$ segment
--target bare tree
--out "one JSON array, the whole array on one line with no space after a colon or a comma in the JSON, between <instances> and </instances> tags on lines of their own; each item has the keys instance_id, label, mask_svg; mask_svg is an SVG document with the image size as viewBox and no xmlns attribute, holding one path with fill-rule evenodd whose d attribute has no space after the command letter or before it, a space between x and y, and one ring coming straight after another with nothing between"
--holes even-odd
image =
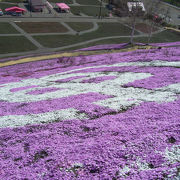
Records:
<instances>
[{"instance_id":1,"label":"bare tree","mask_svg":"<svg viewBox=\"0 0 180 180\"><path fill-rule=\"evenodd\" d=\"M163 12L165 12L163 16L163 20L167 23L169 24L171 21L170 11L170 7L169 7Z\"/></svg>"},{"instance_id":2,"label":"bare tree","mask_svg":"<svg viewBox=\"0 0 180 180\"><path fill-rule=\"evenodd\" d=\"M157 24L158 23L160 22L160 19L158 15L159 14L160 4L162 0L150 0L146 5L147 10L147 14L151 17L151 20L150 27L148 27L148 35L147 44L149 44L152 37L152 34L153 30Z\"/></svg>"},{"instance_id":3,"label":"bare tree","mask_svg":"<svg viewBox=\"0 0 180 180\"><path fill-rule=\"evenodd\" d=\"M116 14L121 17L130 17L131 29L132 29L131 32L130 43L133 44L134 44L134 38L136 22L138 17L144 17L145 11L144 4L139 0L110 0L111 3L115 5L116 5L115 14Z\"/></svg>"},{"instance_id":4,"label":"bare tree","mask_svg":"<svg viewBox=\"0 0 180 180\"><path fill-rule=\"evenodd\" d=\"M130 2L127 2L129 16L131 17L131 28L132 28L131 32L130 43L133 44L134 44L134 38L135 30L136 22L138 17L143 17L144 15L144 10L145 12L144 8L143 3L142 3L139 1L134 1Z\"/></svg>"},{"instance_id":5,"label":"bare tree","mask_svg":"<svg viewBox=\"0 0 180 180\"><path fill-rule=\"evenodd\" d=\"M132 30L131 33L130 42L131 44L135 43L133 42L134 38L135 28L136 22L136 18L137 8L135 7L136 8L131 8L133 9L130 15L133 17L131 17L132 19L132 23L131 21L132 25L131 23Z\"/></svg>"},{"instance_id":6,"label":"bare tree","mask_svg":"<svg viewBox=\"0 0 180 180\"><path fill-rule=\"evenodd\" d=\"M103 17L101 16L102 8L102 0L100 0L100 4L99 13L98 17L99 19Z\"/></svg>"}]
</instances>

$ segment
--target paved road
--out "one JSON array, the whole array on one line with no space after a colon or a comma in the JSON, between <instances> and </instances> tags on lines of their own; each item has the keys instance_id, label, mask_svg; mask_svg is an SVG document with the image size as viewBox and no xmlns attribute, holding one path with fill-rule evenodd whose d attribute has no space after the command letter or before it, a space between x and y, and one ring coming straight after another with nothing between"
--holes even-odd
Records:
<instances>
[{"instance_id":1,"label":"paved road","mask_svg":"<svg viewBox=\"0 0 180 180\"><path fill-rule=\"evenodd\" d=\"M16 21L29 22L117 22L119 18L106 18L100 19L93 17L70 17L72 18L66 17L61 17L63 18L57 17L45 17L47 18L39 17L1 17L0 15L0 22L12 22Z\"/></svg>"},{"instance_id":2,"label":"paved road","mask_svg":"<svg viewBox=\"0 0 180 180\"><path fill-rule=\"evenodd\" d=\"M180 8L173 6L167 3L161 2L160 1L159 7L158 5L156 12L157 10L157 14L161 14L166 16L167 12L168 14L171 18L171 19L170 23L176 25L180 25L180 18L177 17L180 15ZM145 6L145 7L148 11L148 8L150 8L150 5L153 1L153 4L155 0L141 0L144 2Z\"/></svg>"}]
</instances>

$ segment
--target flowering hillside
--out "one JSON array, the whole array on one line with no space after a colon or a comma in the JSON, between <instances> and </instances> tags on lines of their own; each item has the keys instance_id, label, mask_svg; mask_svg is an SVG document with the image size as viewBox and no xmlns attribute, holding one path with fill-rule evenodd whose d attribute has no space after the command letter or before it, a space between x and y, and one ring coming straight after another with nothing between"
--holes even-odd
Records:
<instances>
[{"instance_id":1,"label":"flowering hillside","mask_svg":"<svg viewBox=\"0 0 180 180\"><path fill-rule=\"evenodd\" d=\"M65 57L8 66L0 68L0 180L7 180L111 180L122 180L127 179L140 180L169 179L178 178L180 171L180 71L180 46L170 47L164 44L165 47L160 49L140 50L107 54L72 57Z\"/></svg>"}]
</instances>

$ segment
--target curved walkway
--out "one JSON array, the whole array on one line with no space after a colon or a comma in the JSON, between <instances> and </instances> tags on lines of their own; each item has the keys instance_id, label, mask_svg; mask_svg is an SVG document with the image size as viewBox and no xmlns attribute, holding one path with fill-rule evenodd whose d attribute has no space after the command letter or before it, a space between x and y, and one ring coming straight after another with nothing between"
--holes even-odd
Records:
<instances>
[{"instance_id":1,"label":"curved walkway","mask_svg":"<svg viewBox=\"0 0 180 180\"><path fill-rule=\"evenodd\" d=\"M0 34L0 38L2 36L7 36L5 37L12 36L24 36L31 42L39 49L45 48L46 50L46 48L33 38L34 35L40 36L51 35L63 35L67 34L72 35L76 35L78 32L73 29L67 24L64 22L58 22L68 29L68 31L64 33L27 33L20 27L14 22L8 22L19 32L21 33L19 34L16 33L12 34ZM96 31L98 28L98 24L96 22L92 22L93 26L91 29L86 30L79 32L79 36L80 35L91 32ZM0 56L1 58L1 54Z\"/></svg>"},{"instance_id":2,"label":"curved walkway","mask_svg":"<svg viewBox=\"0 0 180 180\"><path fill-rule=\"evenodd\" d=\"M63 50L74 47L88 44L94 42L102 40L110 39L125 38L129 38L132 36L108 36L110 37L105 37L97 38L90 40L81 42L74 44L61 47L53 48L46 48L38 49L34 51L30 51L17 53L9 53L0 55L0 58L8 57L13 56L19 56L23 55L36 54L51 52L55 52L59 50ZM141 34L140 35L136 35L133 37L148 37L148 35Z\"/></svg>"},{"instance_id":3,"label":"curved walkway","mask_svg":"<svg viewBox=\"0 0 180 180\"><path fill-rule=\"evenodd\" d=\"M31 42L37 47L39 48L43 48L43 46L33 38L32 37L31 35L27 33L21 28L13 22L10 22L11 25L18 31L23 35Z\"/></svg>"},{"instance_id":4,"label":"curved walkway","mask_svg":"<svg viewBox=\"0 0 180 180\"><path fill-rule=\"evenodd\" d=\"M129 38L132 36L108 36L110 37L105 37L97 38L81 42L74 44L61 47L53 48L49 48L55 51L60 50L62 50L74 47L83 45L98 41L103 40L110 39L125 38ZM136 35L133 37L148 37L148 35L142 35L144 34L140 35Z\"/></svg>"},{"instance_id":5,"label":"curved walkway","mask_svg":"<svg viewBox=\"0 0 180 180\"><path fill-rule=\"evenodd\" d=\"M165 27L165 29L170 30L177 31L175 32L180 32L180 30L175 28L167 27Z\"/></svg>"},{"instance_id":6,"label":"curved walkway","mask_svg":"<svg viewBox=\"0 0 180 180\"><path fill-rule=\"evenodd\" d=\"M14 56L33 54L45 53L50 52L54 52L59 50L63 50L74 47L88 44L94 42L102 40L110 39L123 38L130 38L130 36L114 36L102 37L89 40L72 44L66 46L53 48L49 48L45 47L33 38L33 35L59 35L68 34L77 35L75 34L79 33L79 35L83 35L83 34L95 31L98 29L98 24L96 23L100 21L97 19L91 19L91 21L87 21L93 23L93 28L79 32L76 31L72 29L69 25L65 23L66 21L61 21L57 20L55 21L60 23L68 29L69 31L65 33L31 33L27 33L13 22L12 20L8 21L13 27L21 33L22 34L10 34L9 36L24 36L34 44L37 48L37 50L33 51L20 52L14 53L0 54L0 58ZM148 37L148 34L141 33L140 35L136 35L133 37ZM155 34L163 31L166 29L161 29L158 31L151 34ZM7 34L0 34L0 36L7 36L9 35ZM104 22L107 20L102 20L99 22ZM67 22L75 22L72 20L68 21ZM36 22L37 22L37 20L33 21ZM85 22L83 21L78 21L81 22ZM115 22L118 22L115 20L114 18ZM27 20L24 22L28 22ZM107 21L108 23L108 20Z\"/></svg>"},{"instance_id":7,"label":"curved walkway","mask_svg":"<svg viewBox=\"0 0 180 180\"><path fill-rule=\"evenodd\" d=\"M93 24L93 28L79 32L79 35L83 35L83 34L95 31L99 28L98 24L96 22L92 22Z\"/></svg>"},{"instance_id":8,"label":"curved walkway","mask_svg":"<svg viewBox=\"0 0 180 180\"><path fill-rule=\"evenodd\" d=\"M67 24L64 22L59 22L70 31L68 32L75 35L77 32L73 29Z\"/></svg>"}]
</instances>

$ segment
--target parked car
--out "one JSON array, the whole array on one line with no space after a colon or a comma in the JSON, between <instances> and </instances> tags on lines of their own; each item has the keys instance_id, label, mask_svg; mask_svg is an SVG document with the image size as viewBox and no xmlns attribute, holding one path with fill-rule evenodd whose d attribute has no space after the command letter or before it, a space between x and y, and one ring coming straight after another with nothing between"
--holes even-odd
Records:
<instances>
[{"instance_id":1,"label":"parked car","mask_svg":"<svg viewBox=\"0 0 180 180\"><path fill-rule=\"evenodd\" d=\"M3 14L3 12L1 8L0 10L0 16L4 15Z\"/></svg>"},{"instance_id":2,"label":"parked car","mask_svg":"<svg viewBox=\"0 0 180 180\"><path fill-rule=\"evenodd\" d=\"M4 14L8 15L15 16L21 16L21 13L8 11Z\"/></svg>"},{"instance_id":3,"label":"parked car","mask_svg":"<svg viewBox=\"0 0 180 180\"><path fill-rule=\"evenodd\" d=\"M12 12L11 15L12 16L16 16L17 15L16 12Z\"/></svg>"}]
</instances>

